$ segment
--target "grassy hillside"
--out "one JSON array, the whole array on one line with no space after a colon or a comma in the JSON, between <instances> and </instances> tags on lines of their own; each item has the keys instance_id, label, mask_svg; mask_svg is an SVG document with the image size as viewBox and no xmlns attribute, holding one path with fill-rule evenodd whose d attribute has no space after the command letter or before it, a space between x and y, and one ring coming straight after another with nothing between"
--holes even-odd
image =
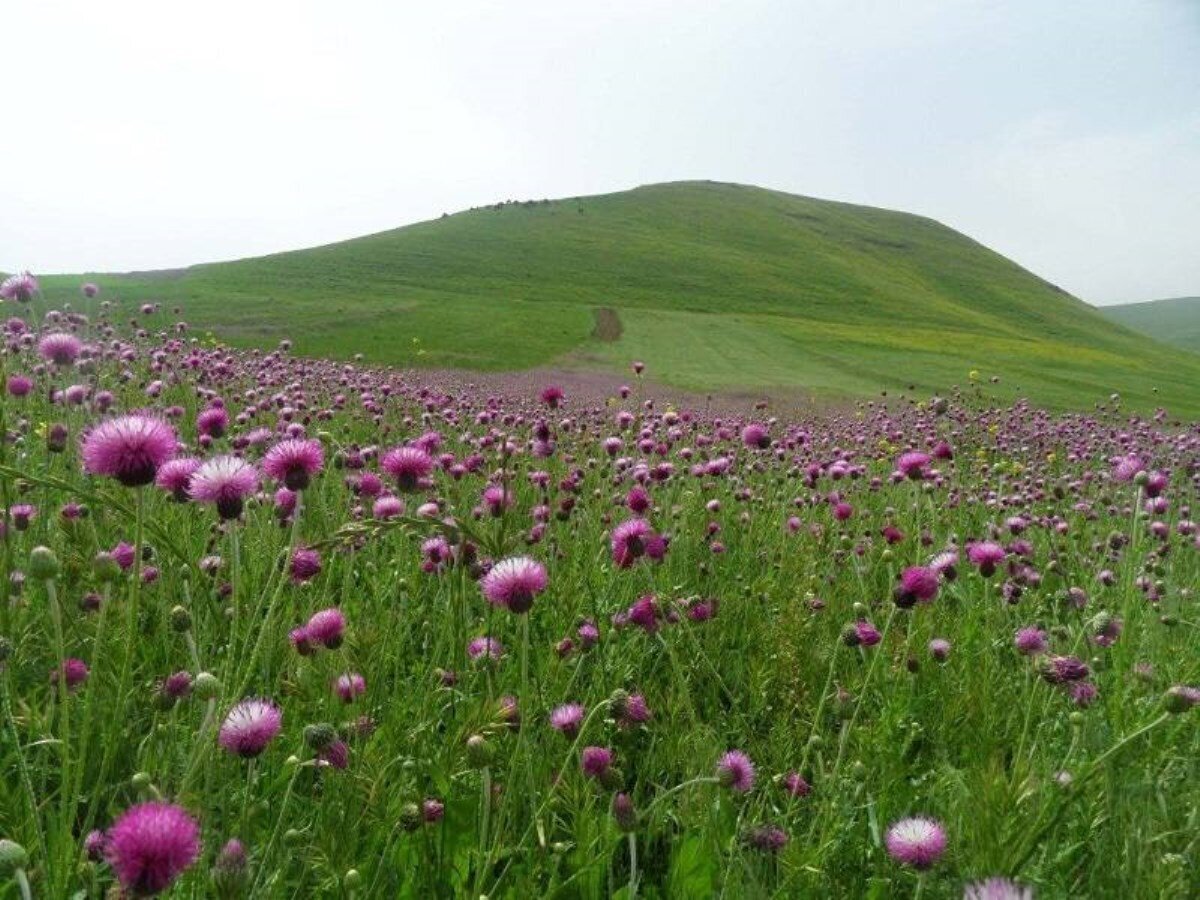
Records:
<instances>
[{"instance_id":1,"label":"grassy hillside","mask_svg":"<svg viewBox=\"0 0 1200 900\"><path fill-rule=\"evenodd\" d=\"M370 360L400 364L506 369L545 365L625 368L633 357L647 360L655 377L691 389L801 390L822 398L868 394L912 384L933 390L964 382L970 369L1001 377L1000 392L1055 406L1090 404L1116 390L1142 408L1168 401L1180 412L1200 412L1192 387L1200 380L1200 360L1167 350L1104 319L1090 307L979 244L934 221L917 216L727 184L689 182L655 185L603 196L491 206L329 246L171 272L115 276L96 274L44 278L44 288L54 298L74 297L83 278L98 280L110 300L184 303L188 320L236 342L268 345L287 335L302 353L345 357L361 351Z\"/></svg>"},{"instance_id":2,"label":"grassy hillside","mask_svg":"<svg viewBox=\"0 0 1200 900\"><path fill-rule=\"evenodd\" d=\"M1167 343L1200 353L1200 297L1182 297L1104 307L1100 311L1113 321Z\"/></svg>"}]
</instances>

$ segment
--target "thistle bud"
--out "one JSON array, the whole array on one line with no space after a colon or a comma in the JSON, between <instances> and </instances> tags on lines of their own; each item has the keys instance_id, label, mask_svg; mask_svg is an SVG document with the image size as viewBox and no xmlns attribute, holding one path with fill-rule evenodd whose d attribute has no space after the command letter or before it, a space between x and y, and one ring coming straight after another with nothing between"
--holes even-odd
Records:
<instances>
[{"instance_id":1,"label":"thistle bud","mask_svg":"<svg viewBox=\"0 0 1200 900\"><path fill-rule=\"evenodd\" d=\"M626 833L636 830L638 823L638 814L628 793L620 792L614 795L612 803L612 814L619 828Z\"/></svg>"},{"instance_id":2,"label":"thistle bud","mask_svg":"<svg viewBox=\"0 0 1200 900\"><path fill-rule=\"evenodd\" d=\"M303 730L303 737L306 745L318 752L328 747L338 739L337 729L331 724L327 723L308 724Z\"/></svg>"},{"instance_id":3,"label":"thistle bud","mask_svg":"<svg viewBox=\"0 0 1200 900\"><path fill-rule=\"evenodd\" d=\"M170 615L171 626L177 633L185 633L191 630L192 626L192 618L190 613L184 606L177 605L172 608Z\"/></svg>"},{"instance_id":4,"label":"thistle bud","mask_svg":"<svg viewBox=\"0 0 1200 900\"><path fill-rule=\"evenodd\" d=\"M212 880L217 896L224 900L233 900L244 895L248 880L249 868L247 853L242 843L236 839L230 839L218 854L211 871Z\"/></svg>"},{"instance_id":5,"label":"thistle bud","mask_svg":"<svg viewBox=\"0 0 1200 900\"><path fill-rule=\"evenodd\" d=\"M28 863L28 855L23 846L9 839L0 839L0 875L8 876L26 867Z\"/></svg>"},{"instance_id":6,"label":"thistle bud","mask_svg":"<svg viewBox=\"0 0 1200 900\"><path fill-rule=\"evenodd\" d=\"M57 556L50 548L43 546L37 546L30 551L28 567L29 574L34 578L43 581L48 581L56 579L60 572L60 565Z\"/></svg>"},{"instance_id":7,"label":"thistle bud","mask_svg":"<svg viewBox=\"0 0 1200 900\"><path fill-rule=\"evenodd\" d=\"M470 763L477 768L484 768L491 764L494 754L491 746L483 735L473 734L466 741L467 756Z\"/></svg>"},{"instance_id":8,"label":"thistle bud","mask_svg":"<svg viewBox=\"0 0 1200 900\"><path fill-rule=\"evenodd\" d=\"M419 829L422 825L424 820L421 809L415 802L408 802L403 805L400 810L398 820L402 829L407 832L413 832Z\"/></svg>"},{"instance_id":9,"label":"thistle bud","mask_svg":"<svg viewBox=\"0 0 1200 900\"><path fill-rule=\"evenodd\" d=\"M210 700L216 697L219 693L221 689L221 684L218 678L210 672L201 672L195 676L193 687L193 691L196 697L202 700Z\"/></svg>"}]
</instances>

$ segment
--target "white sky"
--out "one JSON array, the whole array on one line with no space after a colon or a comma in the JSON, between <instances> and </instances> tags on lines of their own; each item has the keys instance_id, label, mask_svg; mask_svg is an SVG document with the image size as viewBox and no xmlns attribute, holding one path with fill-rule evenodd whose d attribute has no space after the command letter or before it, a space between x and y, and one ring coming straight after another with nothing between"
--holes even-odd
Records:
<instances>
[{"instance_id":1,"label":"white sky","mask_svg":"<svg viewBox=\"0 0 1200 900\"><path fill-rule=\"evenodd\" d=\"M320 244L502 199L572 196L668 180L711 178L924 213L963 231L1087 300L1107 302L1200 293L1200 0L586 0L389 0L138 2L134 0L3 0L4 68L0 89L7 131L0 149L0 269L38 272L159 268Z\"/></svg>"}]
</instances>

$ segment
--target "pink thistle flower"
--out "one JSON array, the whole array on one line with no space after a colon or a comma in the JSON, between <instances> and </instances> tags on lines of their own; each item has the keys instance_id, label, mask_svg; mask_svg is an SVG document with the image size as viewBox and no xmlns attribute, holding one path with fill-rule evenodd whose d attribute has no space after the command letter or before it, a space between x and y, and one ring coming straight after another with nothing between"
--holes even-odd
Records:
<instances>
[{"instance_id":1,"label":"pink thistle flower","mask_svg":"<svg viewBox=\"0 0 1200 900\"><path fill-rule=\"evenodd\" d=\"M1019 629L1014 635L1014 645L1017 650L1024 655L1035 655L1045 652L1048 648L1047 634L1039 628L1031 626Z\"/></svg>"},{"instance_id":2,"label":"pink thistle flower","mask_svg":"<svg viewBox=\"0 0 1200 900\"><path fill-rule=\"evenodd\" d=\"M158 419L141 415L128 415L105 421L87 431L82 441L81 453L84 469L91 474L111 477L127 487L140 487L153 482L159 469L168 462L178 447L178 440L172 427Z\"/></svg>"},{"instance_id":3,"label":"pink thistle flower","mask_svg":"<svg viewBox=\"0 0 1200 900\"><path fill-rule=\"evenodd\" d=\"M771 440L769 436L767 427L758 423L750 423L744 427L741 437L745 446L750 449L755 449L764 450L769 448L771 444Z\"/></svg>"},{"instance_id":4,"label":"pink thistle flower","mask_svg":"<svg viewBox=\"0 0 1200 900\"><path fill-rule=\"evenodd\" d=\"M314 654L317 648L315 647L306 627L300 626L292 629L289 633L289 640L298 654L302 656L308 656Z\"/></svg>"},{"instance_id":5,"label":"pink thistle flower","mask_svg":"<svg viewBox=\"0 0 1200 900\"><path fill-rule=\"evenodd\" d=\"M326 765L338 770L344 770L348 767L350 750L347 744L341 740L335 740L321 749L318 753L318 759Z\"/></svg>"},{"instance_id":6,"label":"pink thistle flower","mask_svg":"<svg viewBox=\"0 0 1200 900\"><path fill-rule=\"evenodd\" d=\"M764 853L777 854L786 846L790 838L787 832L778 826L762 824L754 826L747 830L743 837L744 843L751 848Z\"/></svg>"},{"instance_id":7,"label":"pink thistle flower","mask_svg":"<svg viewBox=\"0 0 1200 900\"><path fill-rule=\"evenodd\" d=\"M642 518L634 518L622 523L613 529L611 536L611 552L613 561L619 568L629 568L642 556L646 554L649 542L656 536L650 524Z\"/></svg>"},{"instance_id":8,"label":"pink thistle flower","mask_svg":"<svg viewBox=\"0 0 1200 900\"><path fill-rule=\"evenodd\" d=\"M944 830L939 822L927 817L909 817L895 822L888 830L885 837L885 845L890 856L897 862L922 870L932 867L941 857L946 849L947 841Z\"/></svg>"},{"instance_id":9,"label":"pink thistle flower","mask_svg":"<svg viewBox=\"0 0 1200 900\"><path fill-rule=\"evenodd\" d=\"M219 744L230 752L244 758L259 756L279 733L282 726L282 711L267 699L251 698L237 703L227 715L220 728L219 735Z\"/></svg>"},{"instance_id":10,"label":"pink thistle flower","mask_svg":"<svg viewBox=\"0 0 1200 900\"><path fill-rule=\"evenodd\" d=\"M393 448L384 455L380 462L381 467L395 480L399 489L403 492L411 492L417 490L428 478L435 468L435 460L424 450L412 446Z\"/></svg>"},{"instance_id":11,"label":"pink thistle flower","mask_svg":"<svg viewBox=\"0 0 1200 900\"><path fill-rule=\"evenodd\" d=\"M38 344L38 353L48 362L60 367L66 367L72 365L76 361L83 349L82 343L76 336L64 333L56 332L43 336Z\"/></svg>"},{"instance_id":12,"label":"pink thistle flower","mask_svg":"<svg viewBox=\"0 0 1200 900\"><path fill-rule=\"evenodd\" d=\"M192 457L180 457L168 461L160 467L155 478L156 486L172 495L177 502L185 502L189 499L188 490L192 476L202 464L202 460Z\"/></svg>"},{"instance_id":13,"label":"pink thistle flower","mask_svg":"<svg viewBox=\"0 0 1200 900\"><path fill-rule=\"evenodd\" d=\"M586 709L581 705L576 703L568 703L556 707L549 716L549 721L552 728L558 731L569 739L574 739L578 734L585 716Z\"/></svg>"},{"instance_id":14,"label":"pink thistle flower","mask_svg":"<svg viewBox=\"0 0 1200 900\"><path fill-rule=\"evenodd\" d=\"M21 374L13 374L8 376L6 386L7 391L10 396L17 398L25 397L31 393L33 386L32 380L26 376Z\"/></svg>"},{"instance_id":15,"label":"pink thistle flower","mask_svg":"<svg viewBox=\"0 0 1200 900\"><path fill-rule=\"evenodd\" d=\"M1005 551L1003 547L992 541L983 541L969 545L967 553L969 561L979 569L981 576L990 577L994 574L997 566L1005 559Z\"/></svg>"},{"instance_id":16,"label":"pink thistle flower","mask_svg":"<svg viewBox=\"0 0 1200 900\"><path fill-rule=\"evenodd\" d=\"M29 302L40 290L40 286L38 281L29 271L8 276L0 285L0 298L20 302Z\"/></svg>"},{"instance_id":17,"label":"pink thistle flower","mask_svg":"<svg viewBox=\"0 0 1200 900\"><path fill-rule=\"evenodd\" d=\"M68 658L63 660L59 667L51 672L51 682L57 685L62 680L67 690L72 692L85 683L90 674L88 667L82 660L75 658Z\"/></svg>"},{"instance_id":18,"label":"pink thistle flower","mask_svg":"<svg viewBox=\"0 0 1200 900\"><path fill-rule=\"evenodd\" d=\"M541 393L540 398L542 402L552 409L556 409L565 400L565 395L561 387L552 385L545 388Z\"/></svg>"},{"instance_id":19,"label":"pink thistle flower","mask_svg":"<svg viewBox=\"0 0 1200 900\"><path fill-rule=\"evenodd\" d=\"M334 687L335 692L344 703L351 703L358 697L364 694L366 690L366 683L364 678L360 673L345 673L335 678Z\"/></svg>"},{"instance_id":20,"label":"pink thistle flower","mask_svg":"<svg viewBox=\"0 0 1200 900\"><path fill-rule=\"evenodd\" d=\"M122 887L131 894L145 896L161 893L170 887L180 875L197 860L200 850L200 830L196 821L181 807L161 802L147 802L130 807L111 825L104 842L104 853Z\"/></svg>"},{"instance_id":21,"label":"pink thistle flower","mask_svg":"<svg viewBox=\"0 0 1200 900\"><path fill-rule=\"evenodd\" d=\"M605 777L611 769L615 756L610 748L596 746L589 746L582 749L580 762L583 773L590 778L601 779Z\"/></svg>"},{"instance_id":22,"label":"pink thistle flower","mask_svg":"<svg viewBox=\"0 0 1200 900\"><path fill-rule=\"evenodd\" d=\"M1086 678L1090 673L1089 667L1082 661L1075 657L1067 656L1052 656L1043 661L1039 671L1043 679L1052 684L1063 684L1069 682L1079 681Z\"/></svg>"},{"instance_id":23,"label":"pink thistle flower","mask_svg":"<svg viewBox=\"0 0 1200 900\"><path fill-rule=\"evenodd\" d=\"M935 599L938 592L938 573L932 568L921 566L910 566L903 571L894 592L895 601L897 605L903 608L907 608L918 602L927 603Z\"/></svg>"},{"instance_id":24,"label":"pink thistle flower","mask_svg":"<svg viewBox=\"0 0 1200 900\"><path fill-rule=\"evenodd\" d=\"M322 569L320 555L316 550L300 547L293 552L290 562L290 576L293 583L300 584L307 582L320 573Z\"/></svg>"},{"instance_id":25,"label":"pink thistle flower","mask_svg":"<svg viewBox=\"0 0 1200 900\"><path fill-rule=\"evenodd\" d=\"M730 788L739 793L746 793L753 789L756 776L756 769L749 756L740 750L731 750L722 755L716 766L716 777L721 785Z\"/></svg>"},{"instance_id":26,"label":"pink thistle flower","mask_svg":"<svg viewBox=\"0 0 1200 900\"><path fill-rule=\"evenodd\" d=\"M532 606L535 597L546 589L548 582L546 570L540 563L528 557L514 557L503 560L495 565L480 582L484 597L494 606L505 608L516 614L527 613Z\"/></svg>"},{"instance_id":27,"label":"pink thistle flower","mask_svg":"<svg viewBox=\"0 0 1200 900\"><path fill-rule=\"evenodd\" d=\"M85 297L90 299L95 297L101 292L97 284L90 282L86 282L81 285L81 292Z\"/></svg>"},{"instance_id":28,"label":"pink thistle flower","mask_svg":"<svg viewBox=\"0 0 1200 900\"><path fill-rule=\"evenodd\" d=\"M1005 878L990 878L983 881L970 884L964 887L963 900L1034 900L1033 889Z\"/></svg>"},{"instance_id":29,"label":"pink thistle flower","mask_svg":"<svg viewBox=\"0 0 1200 900\"><path fill-rule=\"evenodd\" d=\"M926 471L931 461L930 457L925 453L914 451L903 453L897 460L896 469L904 478L914 480L923 480L926 476Z\"/></svg>"},{"instance_id":30,"label":"pink thistle flower","mask_svg":"<svg viewBox=\"0 0 1200 900\"><path fill-rule=\"evenodd\" d=\"M797 772L793 771L786 774L783 779L783 786L787 793L794 798L801 798L809 795L812 789L810 784Z\"/></svg>"},{"instance_id":31,"label":"pink thistle flower","mask_svg":"<svg viewBox=\"0 0 1200 900\"><path fill-rule=\"evenodd\" d=\"M245 497L255 491L259 484L259 474L256 468L239 457L225 455L217 457L204 463L193 473L189 487L189 495L197 502L214 504L221 518L227 520L234 519L241 515Z\"/></svg>"},{"instance_id":32,"label":"pink thistle flower","mask_svg":"<svg viewBox=\"0 0 1200 900\"><path fill-rule=\"evenodd\" d=\"M948 640L941 638L932 638L928 644L928 649L931 656L938 662L945 662L949 657L951 650L951 645Z\"/></svg>"},{"instance_id":33,"label":"pink thistle flower","mask_svg":"<svg viewBox=\"0 0 1200 900\"><path fill-rule=\"evenodd\" d=\"M490 637L483 636L472 639L468 644L467 649L468 656L471 660L476 661L483 659L498 660L504 655L504 648L500 641Z\"/></svg>"},{"instance_id":34,"label":"pink thistle flower","mask_svg":"<svg viewBox=\"0 0 1200 900\"><path fill-rule=\"evenodd\" d=\"M435 824L439 822L444 818L445 806L443 802L435 798L426 798L422 804L422 815L423 821L427 824Z\"/></svg>"},{"instance_id":35,"label":"pink thistle flower","mask_svg":"<svg viewBox=\"0 0 1200 900\"><path fill-rule=\"evenodd\" d=\"M337 649L343 642L346 623L345 616L338 607L330 607L314 613L304 627L306 633L310 641L321 644L329 649Z\"/></svg>"},{"instance_id":36,"label":"pink thistle flower","mask_svg":"<svg viewBox=\"0 0 1200 900\"><path fill-rule=\"evenodd\" d=\"M279 443L272 447L263 458L262 467L268 476L282 482L289 490L298 491L307 488L311 478L322 470L324 463L324 450L320 441L313 439L291 439Z\"/></svg>"},{"instance_id":37,"label":"pink thistle flower","mask_svg":"<svg viewBox=\"0 0 1200 900\"><path fill-rule=\"evenodd\" d=\"M215 439L223 436L228 428L229 418L227 410L222 406L212 406L198 413L196 420L196 426L199 434Z\"/></svg>"},{"instance_id":38,"label":"pink thistle flower","mask_svg":"<svg viewBox=\"0 0 1200 900\"><path fill-rule=\"evenodd\" d=\"M372 509L372 516L376 519L384 520L404 515L405 510L405 505L403 500L392 495L385 495L374 501Z\"/></svg>"}]
</instances>

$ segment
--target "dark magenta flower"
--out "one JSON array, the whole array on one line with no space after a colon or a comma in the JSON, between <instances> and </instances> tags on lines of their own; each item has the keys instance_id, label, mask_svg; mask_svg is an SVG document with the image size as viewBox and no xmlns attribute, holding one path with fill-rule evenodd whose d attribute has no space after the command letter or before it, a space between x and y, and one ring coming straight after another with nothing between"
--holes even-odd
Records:
<instances>
[{"instance_id":1,"label":"dark magenta flower","mask_svg":"<svg viewBox=\"0 0 1200 900\"><path fill-rule=\"evenodd\" d=\"M168 889L184 871L196 861L200 851L200 829L195 820L181 807L161 802L147 802L130 807L111 826L105 840L104 853L122 887L135 896L155 895Z\"/></svg>"}]
</instances>

